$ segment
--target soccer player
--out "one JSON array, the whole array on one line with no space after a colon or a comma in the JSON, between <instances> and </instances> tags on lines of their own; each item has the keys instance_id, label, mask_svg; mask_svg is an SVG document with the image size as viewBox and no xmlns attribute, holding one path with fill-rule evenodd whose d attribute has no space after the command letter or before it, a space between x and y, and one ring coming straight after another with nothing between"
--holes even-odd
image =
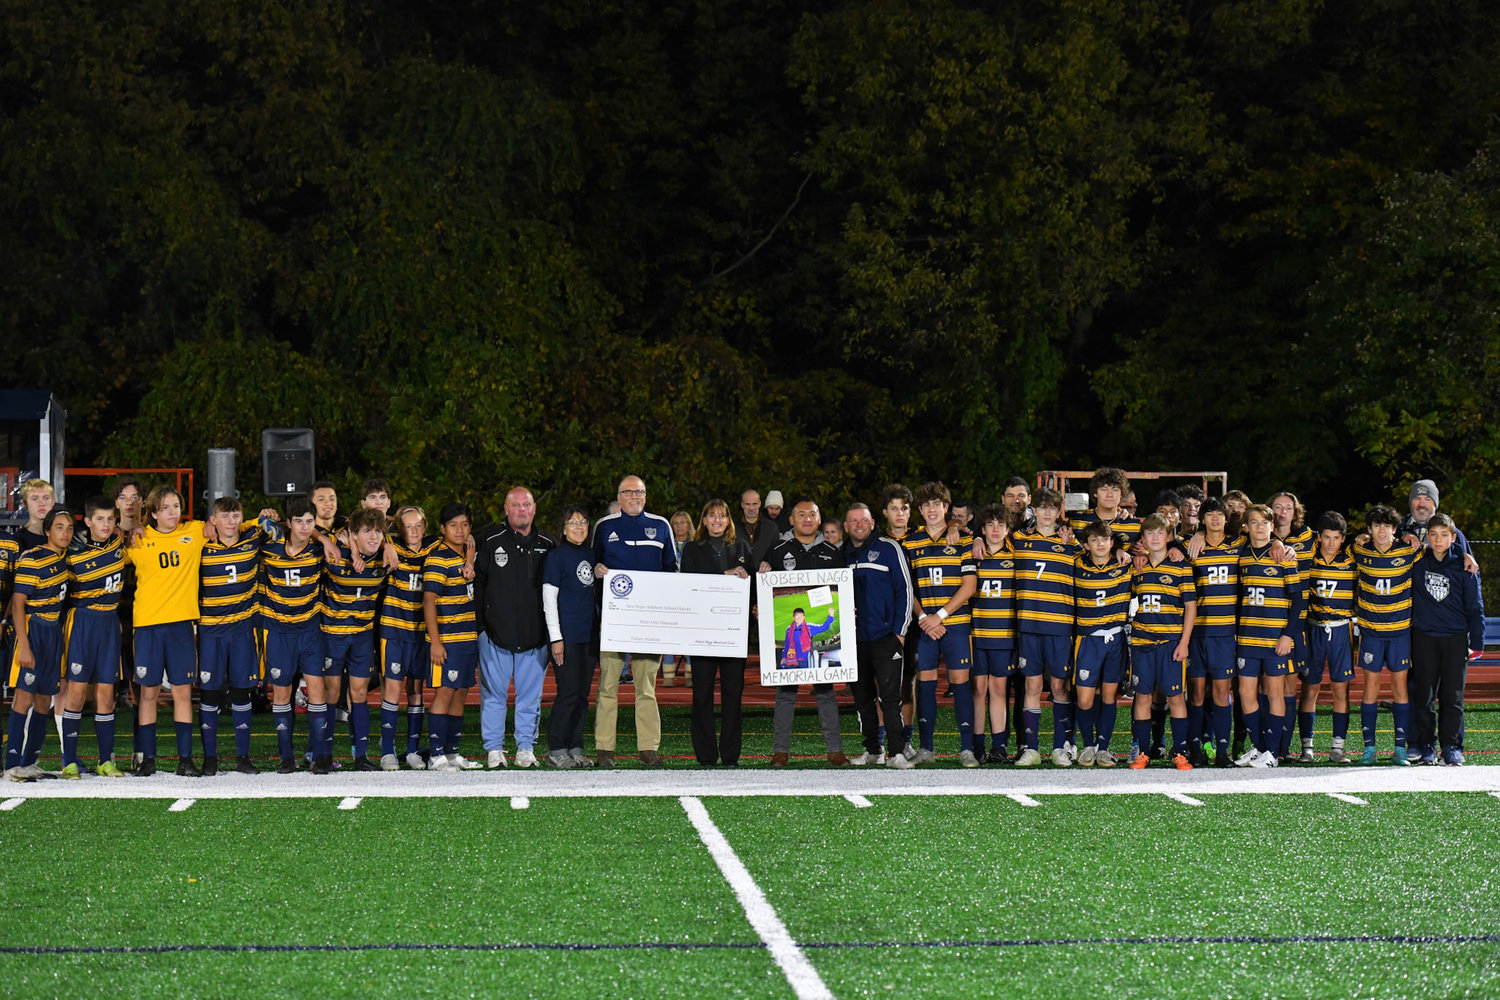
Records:
<instances>
[{"instance_id":1,"label":"soccer player","mask_svg":"<svg viewBox=\"0 0 1500 1000\"><path fill-rule=\"evenodd\" d=\"M56 502L54 487L47 481L39 478L30 480L23 484L21 491L24 508L27 514L27 522L13 530L22 552L47 544L44 520Z\"/></svg>"},{"instance_id":2,"label":"soccer player","mask_svg":"<svg viewBox=\"0 0 1500 1000\"><path fill-rule=\"evenodd\" d=\"M1269 501L1275 520L1273 536L1295 552L1300 576L1305 583L1310 573L1317 546L1312 530L1305 524L1306 510L1294 494L1283 491L1273 495ZM1299 680L1306 670L1307 659L1306 602L1304 602L1302 626L1295 635L1292 656L1292 673L1288 675L1284 697L1288 719L1297 713ZM1289 724L1276 751L1283 762L1289 762L1292 733ZM1304 739L1312 737L1311 729L1301 734Z\"/></svg>"},{"instance_id":3,"label":"soccer player","mask_svg":"<svg viewBox=\"0 0 1500 1000\"><path fill-rule=\"evenodd\" d=\"M556 768L565 769L593 766L593 761L584 754L584 731L587 715L589 689L597 664L598 614L592 549L588 547L590 524L585 508L570 505L562 512L560 544L548 554L544 564L542 593L556 680L556 692L549 720L547 763ZM739 688L735 688L732 668L724 672L724 764L733 766L738 764L739 729L731 730L731 701L737 711L744 682L744 661L739 659ZM708 673L706 685L700 669L700 682L706 691L710 712L713 699L713 673ZM694 688L695 712L701 695L699 686ZM748 560L748 544L744 548Z\"/></svg>"},{"instance_id":4,"label":"soccer player","mask_svg":"<svg viewBox=\"0 0 1500 1000\"><path fill-rule=\"evenodd\" d=\"M1109 748L1117 720L1117 691L1126 671L1125 632L1131 601L1132 567L1117 560L1116 548L1123 540L1109 521L1097 518L1082 527L1081 542L1085 550L1074 558L1073 583L1076 629L1074 674L1076 685L1080 766L1114 767L1117 762Z\"/></svg>"},{"instance_id":5,"label":"soccer player","mask_svg":"<svg viewBox=\"0 0 1500 1000\"><path fill-rule=\"evenodd\" d=\"M898 482L886 486L881 492L880 503L884 526L883 537L901 545L911 530L909 526L913 496L909 488ZM902 756L909 761L917 755L911 744L916 706L916 693L917 673L916 664L917 642L903 643L903 670L901 682L902 710Z\"/></svg>"},{"instance_id":6,"label":"soccer player","mask_svg":"<svg viewBox=\"0 0 1500 1000\"><path fill-rule=\"evenodd\" d=\"M227 690L234 734L236 755L235 772L258 775L261 769L250 760L253 691L261 684L261 665L255 632L258 617L261 552L269 536L256 524L245 526L242 505L234 497L225 496L215 499L209 521L215 537L204 546L200 569L199 662L200 672L200 726L205 755L203 771L207 775L218 773L218 728ZM261 515L274 518L274 512L266 510Z\"/></svg>"},{"instance_id":7,"label":"soccer player","mask_svg":"<svg viewBox=\"0 0 1500 1000\"><path fill-rule=\"evenodd\" d=\"M377 509L363 508L352 515L347 522L348 544L339 547L336 559L329 560L324 567L323 604L319 620L325 648L321 679L326 704L337 704L343 675L349 676L350 727L354 750L354 769L362 772L379 769L368 757L370 722L368 696L374 656L375 617L387 573L385 565L376 558L384 542L385 515ZM334 727L325 725L322 754L325 765L331 766ZM363 569L355 569L355 553L359 555Z\"/></svg>"},{"instance_id":8,"label":"soccer player","mask_svg":"<svg viewBox=\"0 0 1500 1000\"><path fill-rule=\"evenodd\" d=\"M1381 671L1389 670L1391 677L1391 695L1395 745L1392 761L1400 766L1410 764L1407 749L1410 713L1407 677L1411 662L1410 639L1412 571L1418 552L1396 538L1401 516L1389 505L1376 505L1366 513L1367 543L1356 542L1351 551L1357 568L1357 617L1360 634L1359 658L1364 678L1361 720L1364 745L1361 764L1376 764L1375 734L1379 711L1378 696Z\"/></svg>"},{"instance_id":9,"label":"soccer player","mask_svg":"<svg viewBox=\"0 0 1500 1000\"><path fill-rule=\"evenodd\" d=\"M448 503L440 513L441 541L423 562L423 612L430 643L431 683L435 690L429 723L431 744L430 770L447 771L464 770L482 766L461 756L455 739L462 721L467 691L475 682L478 663L478 629L474 584L463 575L471 523L468 507L461 503Z\"/></svg>"},{"instance_id":10,"label":"soccer player","mask_svg":"<svg viewBox=\"0 0 1500 1000\"><path fill-rule=\"evenodd\" d=\"M926 482L914 495L924 525L902 540L911 566L916 602L913 614L920 633L916 636L918 682L917 719L920 745L914 763L935 762L934 735L937 711L937 670L940 661L946 666L953 694L960 739L960 763L965 767L979 767L973 744L973 702L969 679L971 660L969 599L977 587L972 535L962 530L955 546L948 538L950 494L943 482Z\"/></svg>"},{"instance_id":11,"label":"soccer player","mask_svg":"<svg viewBox=\"0 0 1500 1000\"><path fill-rule=\"evenodd\" d=\"M1346 763L1345 745L1350 716L1348 690L1354 672L1353 631L1356 569L1351 555L1343 550L1348 530L1345 518L1334 510L1321 514L1316 523L1318 549L1312 562L1306 586L1308 612L1307 623L1309 657L1300 699L1301 763L1315 763L1313 732L1317 703L1326 669L1333 696L1333 736L1329 763Z\"/></svg>"},{"instance_id":12,"label":"soccer player","mask_svg":"<svg viewBox=\"0 0 1500 1000\"><path fill-rule=\"evenodd\" d=\"M1412 631L1412 664L1410 684L1413 690L1415 746L1423 748L1423 763L1436 763L1436 754L1428 752L1440 738L1444 765L1463 765L1463 717L1465 674L1468 659L1483 649L1484 611L1478 576L1466 571L1463 554L1457 548L1458 529L1447 514L1432 513L1425 527L1426 547L1414 571L1415 580ZM1435 720L1430 705L1436 699L1440 710Z\"/></svg>"},{"instance_id":13,"label":"soccer player","mask_svg":"<svg viewBox=\"0 0 1500 1000\"><path fill-rule=\"evenodd\" d=\"M1232 688L1236 657L1235 640L1239 594L1238 568L1243 537L1229 535L1227 507L1219 497L1206 497L1199 509L1204 544L1193 561L1197 606L1187 671L1190 762L1199 767L1207 764L1206 745L1214 746L1216 767L1231 767L1230 742L1232 731Z\"/></svg>"},{"instance_id":14,"label":"soccer player","mask_svg":"<svg viewBox=\"0 0 1500 1000\"><path fill-rule=\"evenodd\" d=\"M338 512L338 499L336 489L331 481L323 480L313 484L309 494L309 499L313 505L317 530L322 534L331 536L344 528L346 521Z\"/></svg>"},{"instance_id":15,"label":"soccer player","mask_svg":"<svg viewBox=\"0 0 1500 1000\"><path fill-rule=\"evenodd\" d=\"M1114 532L1119 548L1130 549L1138 541L1141 529L1141 522L1123 511L1120 505L1124 496L1130 489L1128 477L1121 469L1101 466L1094 474L1089 483L1089 492L1096 506L1088 510L1075 513L1067 522L1077 537L1090 523L1102 522Z\"/></svg>"},{"instance_id":16,"label":"soccer player","mask_svg":"<svg viewBox=\"0 0 1500 1000\"><path fill-rule=\"evenodd\" d=\"M983 548L976 562L977 588L971 600L974 693L976 728L988 710L992 747L983 760L989 763L1007 763L1008 723L1008 684L1016 667L1015 558L1006 543L1009 531L1007 511L999 505L989 505L979 511L978 520ZM982 739L976 746L976 756L982 748Z\"/></svg>"},{"instance_id":17,"label":"soccer player","mask_svg":"<svg viewBox=\"0 0 1500 1000\"><path fill-rule=\"evenodd\" d=\"M45 542L24 552L17 563L9 615L16 631L12 654L9 683L15 690L9 718L4 774L14 781L29 781L44 774L37 762L46 734L52 698L58 693L65 642L60 621L62 606L67 594L68 574L65 552L74 535L72 513L64 508L52 506L40 525Z\"/></svg>"},{"instance_id":18,"label":"soccer player","mask_svg":"<svg viewBox=\"0 0 1500 1000\"><path fill-rule=\"evenodd\" d=\"M1223 501L1227 517L1226 530L1231 537L1239 535L1244 531L1244 518L1250 504L1250 499L1243 491L1231 490L1224 494Z\"/></svg>"},{"instance_id":19,"label":"soccer player","mask_svg":"<svg viewBox=\"0 0 1500 1000\"><path fill-rule=\"evenodd\" d=\"M1274 516L1269 506L1251 505L1244 516L1248 542L1241 547L1238 561L1239 611L1236 635L1236 653L1242 714L1253 746L1234 762L1240 767L1277 767L1282 730L1288 724L1284 697L1285 679L1290 670L1295 633L1301 629L1303 592L1294 553L1278 560L1272 549ZM1258 685L1263 678L1268 699L1264 712L1260 707Z\"/></svg>"},{"instance_id":20,"label":"soccer player","mask_svg":"<svg viewBox=\"0 0 1500 1000\"><path fill-rule=\"evenodd\" d=\"M1200 509L1205 497L1203 489L1195 483L1177 486L1176 491L1180 499L1181 521L1179 528L1179 535L1184 537L1191 536L1201 526L1200 517Z\"/></svg>"},{"instance_id":21,"label":"soccer player","mask_svg":"<svg viewBox=\"0 0 1500 1000\"><path fill-rule=\"evenodd\" d=\"M115 501L102 494L85 501L83 538L77 537L66 555L71 606L67 614L65 671L71 682L67 691L63 717L62 778L77 778L80 774L77 752L82 716L90 684L97 684L94 721L100 776L121 777L124 773L114 762L115 709L114 692L119 675L121 636L118 608L125 568L124 539L115 528Z\"/></svg>"},{"instance_id":22,"label":"soccer player","mask_svg":"<svg viewBox=\"0 0 1500 1000\"><path fill-rule=\"evenodd\" d=\"M329 720L323 680L324 660L323 636L318 622L320 585L325 552L314 539L317 530L315 509L308 497L296 496L285 504L285 536L266 544L263 549L260 599L263 619L267 629L265 658L272 686L272 708L281 762L277 773L296 773L297 764L293 751L294 712L291 695L299 673L307 683L308 751L312 756L312 773L330 773L332 760L324 761L321 755Z\"/></svg>"},{"instance_id":23,"label":"soccer player","mask_svg":"<svg viewBox=\"0 0 1500 1000\"><path fill-rule=\"evenodd\" d=\"M1035 529L1012 531L1010 538L1016 561L1016 600L1019 641L1018 665L1025 678L1024 722L1026 749L1016 760L1017 766L1029 767L1040 763L1039 736L1043 675L1049 678L1053 702L1054 728L1052 760L1056 766L1070 766L1074 757L1068 752L1073 710L1069 688L1071 647L1074 627L1073 562L1079 548L1061 535L1058 524L1063 506L1061 494L1044 487L1034 496Z\"/></svg>"},{"instance_id":24,"label":"soccer player","mask_svg":"<svg viewBox=\"0 0 1500 1000\"><path fill-rule=\"evenodd\" d=\"M883 763L899 770L913 765L902 753L905 745L901 737L901 678L904 668L904 650L912 617L913 595L909 564L901 545L886 537L874 537L874 516L864 503L855 503L846 512L847 537L841 553L853 572L859 676L851 687L860 721L863 752L850 760L855 764ZM884 719L888 753L881 752L880 720Z\"/></svg>"},{"instance_id":25,"label":"soccer player","mask_svg":"<svg viewBox=\"0 0 1500 1000\"><path fill-rule=\"evenodd\" d=\"M403 693L407 700L407 738L405 758L408 768L425 770L429 758L424 756L420 746L424 731L423 683L430 671L429 646L424 616L423 563L441 539L427 536L427 518L421 507L404 507L395 518L396 536L391 539L399 562L389 577L379 615L379 642L383 681L381 712L381 770L399 770L399 760L395 752L395 737Z\"/></svg>"},{"instance_id":26,"label":"soccer player","mask_svg":"<svg viewBox=\"0 0 1500 1000\"><path fill-rule=\"evenodd\" d=\"M821 519L817 504L809 498L798 498L791 508L792 537L776 545L759 571L839 568L845 565L843 554L822 540L819 535ZM843 752L837 705L833 684L814 684L813 689L828 762L835 766L847 766L852 762ZM773 767L784 767L789 763L793 724L798 685L789 684L777 686L773 720ZM812 626L807 626L809 634L816 629Z\"/></svg>"},{"instance_id":27,"label":"soccer player","mask_svg":"<svg viewBox=\"0 0 1500 1000\"><path fill-rule=\"evenodd\" d=\"M133 637L133 608L136 585L134 568L127 561L118 610L121 629L121 659L116 712L126 711L134 726L135 713L131 698L134 682ZM132 537L140 523L141 508L146 491L144 482L132 476L126 476L115 482L113 490L118 517L116 526L126 539Z\"/></svg>"},{"instance_id":28,"label":"soccer player","mask_svg":"<svg viewBox=\"0 0 1500 1000\"><path fill-rule=\"evenodd\" d=\"M134 639L135 680L140 688L135 775L149 776L155 773L157 709L163 675L171 686L178 758L177 775L198 777L203 773L192 760L192 686L198 668L193 628L200 615L198 595L201 554L207 541L204 522L182 520L182 497L174 488L158 487L152 490L143 507L145 525L125 553L136 571L137 588L134 606Z\"/></svg>"},{"instance_id":29,"label":"soccer player","mask_svg":"<svg viewBox=\"0 0 1500 1000\"><path fill-rule=\"evenodd\" d=\"M1004 481L1002 488L1002 503L1006 510L1009 518L1009 527L1011 531L1022 529L1031 530L1035 525L1035 517L1031 506L1032 500L1031 493L1026 480L1012 475Z\"/></svg>"},{"instance_id":30,"label":"soccer player","mask_svg":"<svg viewBox=\"0 0 1500 1000\"><path fill-rule=\"evenodd\" d=\"M391 504L390 486L385 480L377 478L369 478L363 484L361 490L361 509L375 510L383 516L388 516Z\"/></svg>"},{"instance_id":31,"label":"soccer player","mask_svg":"<svg viewBox=\"0 0 1500 1000\"><path fill-rule=\"evenodd\" d=\"M1137 606L1131 629L1131 669L1136 696L1133 703L1134 743L1130 768L1139 769L1146 767L1150 759L1144 751L1150 738L1151 709L1143 695L1165 694L1171 720L1173 765L1180 771L1193 768L1187 757L1186 665L1196 613L1196 595L1191 564L1170 562L1167 547L1172 528L1167 519L1159 514L1146 518L1142 525L1142 541L1148 553L1145 567L1135 574L1131 591Z\"/></svg>"}]
</instances>

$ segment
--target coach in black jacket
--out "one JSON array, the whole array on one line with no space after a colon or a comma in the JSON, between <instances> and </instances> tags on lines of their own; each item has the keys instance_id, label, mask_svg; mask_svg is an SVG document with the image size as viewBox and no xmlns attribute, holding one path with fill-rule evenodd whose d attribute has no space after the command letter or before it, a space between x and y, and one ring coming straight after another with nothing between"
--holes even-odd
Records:
<instances>
[{"instance_id":1,"label":"coach in black jacket","mask_svg":"<svg viewBox=\"0 0 1500 1000\"><path fill-rule=\"evenodd\" d=\"M537 762L534 750L539 728L540 705L548 651L548 638L542 601L543 565L546 554L556 547L556 540L534 528L535 500L528 489L517 487L505 496L506 524L484 529L479 535L475 558L481 679L481 730L490 768L506 766L504 747L509 688L515 683L515 715L516 765L535 768Z\"/></svg>"}]
</instances>

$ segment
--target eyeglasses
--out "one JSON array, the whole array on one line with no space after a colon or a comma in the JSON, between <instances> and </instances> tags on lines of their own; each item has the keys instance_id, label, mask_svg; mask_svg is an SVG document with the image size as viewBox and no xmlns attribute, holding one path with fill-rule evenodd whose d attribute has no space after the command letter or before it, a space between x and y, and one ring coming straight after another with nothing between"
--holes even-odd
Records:
<instances>
[{"instance_id":1,"label":"eyeglasses","mask_svg":"<svg viewBox=\"0 0 1500 1000\"><path fill-rule=\"evenodd\" d=\"M644 497L647 493L643 488L638 490L619 490L619 496L631 496Z\"/></svg>"},{"instance_id":2,"label":"eyeglasses","mask_svg":"<svg viewBox=\"0 0 1500 1000\"><path fill-rule=\"evenodd\" d=\"M588 521L581 519L572 519L564 522L564 527L588 527Z\"/></svg>"}]
</instances>

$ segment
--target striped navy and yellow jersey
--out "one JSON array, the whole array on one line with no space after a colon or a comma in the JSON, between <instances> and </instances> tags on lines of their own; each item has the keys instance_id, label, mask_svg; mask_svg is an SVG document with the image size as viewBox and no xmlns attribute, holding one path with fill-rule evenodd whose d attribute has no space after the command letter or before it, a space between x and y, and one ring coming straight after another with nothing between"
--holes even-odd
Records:
<instances>
[{"instance_id":1,"label":"striped navy and yellow jersey","mask_svg":"<svg viewBox=\"0 0 1500 1000\"><path fill-rule=\"evenodd\" d=\"M1065 543L1055 534L1047 535L1035 530L1023 530L1009 534L1008 539L1016 558L1017 621L1019 632L1034 634L1072 635L1074 627L1073 582L1073 562L1080 549L1075 543Z\"/></svg>"},{"instance_id":2,"label":"striped navy and yellow jersey","mask_svg":"<svg viewBox=\"0 0 1500 1000\"><path fill-rule=\"evenodd\" d=\"M45 546L38 546L25 552L17 562L14 580L14 594L26 597L26 615L51 623L58 623L68 592L68 566L64 553L58 553Z\"/></svg>"},{"instance_id":3,"label":"striped navy and yellow jersey","mask_svg":"<svg viewBox=\"0 0 1500 1000\"><path fill-rule=\"evenodd\" d=\"M1138 541L1141 533L1141 519L1117 512L1115 518L1109 522L1117 545L1121 547L1128 548ZM1081 533L1088 525L1101 520L1095 508L1073 514L1068 521L1068 525L1074 532L1076 537L1081 537Z\"/></svg>"},{"instance_id":4,"label":"striped navy and yellow jersey","mask_svg":"<svg viewBox=\"0 0 1500 1000\"><path fill-rule=\"evenodd\" d=\"M1356 569L1353 558L1347 551L1341 551L1331 560L1325 560L1320 552L1315 554L1306 585L1307 619L1312 624L1352 619L1354 615Z\"/></svg>"},{"instance_id":5,"label":"striped navy and yellow jersey","mask_svg":"<svg viewBox=\"0 0 1500 1000\"><path fill-rule=\"evenodd\" d=\"M112 535L102 543L94 543L91 538L85 538L65 554L69 572L69 586L73 607L111 613L117 612L124 586L125 552L125 538L120 535Z\"/></svg>"},{"instance_id":6,"label":"striped navy and yellow jersey","mask_svg":"<svg viewBox=\"0 0 1500 1000\"><path fill-rule=\"evenodd\" d=\"M138 627L196 620L199 616L199 576L202 550L206 543L203 521L182 521L169 533L147 525L143 533L126 551L127 557L136 570L136 590L133 606L133 623Z\"/></svg>"},{"instance_id":7,"label":"striped navy and yellow jersey","mask_svg":"<svg viewBox=\"0 0 1500 1000\"><path fill-rule=\"evenodd\" d=\"M1379 633L1398 632L1409 628L1411 617L1411 583L1413 569L1419 553L1397 539L1385 552L1378 551L1372 542L1364 544L1354 543L1352 554L1357 567L1357 595L1358 623L1362 632L1367 629Z\"/></svg>"},{"instance_id":8,"label":"striped navy and yellow jersey","mask_svg":"<svg viewBox=\"0 0 1500 1000\"><path fill-rule=\"evenodd\" d=\"M1316 537L1309 526L1304 526L1280 540L1284 546L1289 546L1296 551L1299 576L1304 583L1309 579L1313 561L1318 548ZM1307 613L1307 604L1305 600L1302 607L1302 617L1305 618Z\"/></svg>"},{"instance_id":9,"label":"striped navy and yellow jersey","mask_svg":"<svg viewBox=\"0 0 1500 1000\"><path fill-rule=\"evenodd\" d=\"M8 608L11 588L15 567L20 555L20 543L14 536L7 534L0 534L0 597Z\"/></svg>"},{"instance_id":10,"label":"striped navy and yellow jersey","mask_svg":"<svg viewBox=\"0 0 1500 1000\"><path fill-rule=\"evenodd\" d=\"M1015 561L1013 553L1003 548L998 552L981 558L976 565L977 588L970 602L972 643L976 648L995 649L1014 648L1016 635L1015 604Z\"/></svg>"},{"instance_id":11,"label":"striped navy and yellow jersey","mask_svg":"<svg viewBox=\"0 0 1500 1000\"><path fill-rule=\"evenodd\" d=\"M1134 574L1132 593L1137 605L1131 632L1131 645L1140 646L1181 639L1184 631L1186 609L1191 603L1196 609L1196 591L1193 565L1187 561L1175 563L1165 558L1157 565L1148 564Z\"/></svg>"},{"instance_id":12,"label":"striped navy and yellow jersey","mask_svg":"<svg viewBox=\"0 0 1500 1000\"><path fill-rule=\"evenodd\" d=\"M1218 544L1205 543L1203 549L1193 563L1197 596L1197 609L1194 630L1195 635L1230 636L1235 635L1239 597L1238 567L1241 549L1245 545L1244 535L1232 538L1227 536Z\"/></svg>"},{"instance_id":13,"label":"striped navy and yellow jersey","mask_svg":"<svg viewBox=\"0 0 1500 1000\"><path fill-rule=\"evenodd\" d=\"M1294 638L1301 629L1301 611L1304 603L1301 582L1295 558L1289 556L1280 562L1272 559L1270 544L1258 552L1250 545L1241 547L1238 568L1240 587L1239 614L1236 635L1237 655L1263 657L1274 649L1283 635Z\"/></svg>"},{"instance_id":14,"label":"striped navy and yellow jersey","mask_svg":"<svg viewBox=\"0 0 1500 1000\"><path fill-rule=\"evenodd\" d=\"M1125 625L1129 615L1132 584L1132 566L1128 563L1122 565L1111 555L1102 566L1095 565L1091 554L1084 552L1074 559L1073 582L1076 628L1076 635L1087 635L1099 630L1113 629Z\"/></svg>"},{"instance_id":15,"label":"striped navy and yellow jersey","mask_svg":"<svg viewBox=\"0 0 1500 1000\"><path fill-rule=\"evenodd\" d=\"M262 550L269 540L268 536L258 525L245 525L234 544L211 542L205 546L200 569L200 625L206 631L243 631L256 626L259 607L260 582L259 577Z\"/></svg>"},{"instance_id":16,"label":"striped navy and yellow jersey","mask_svg":"<svg viewBox=\"0 0 1500 1000\"><path fill-rule=\"evenodd\" d=\"M424 596L428 593L435 594L438 637L443 643L456 642L477 642L478 632L473 582L464 578L463 571L466 556L443 543L434 548L423 562L423 580Z\"/></svg>"},{"instance_id":17,"label":"striped navy and yellow jersey","mask_svg":"<svg viewBox=\"0 0 1500 1000\"><path fill-rule=\"evenodd\" d=\"M322 545L314 537L293 555L287 553L288 541L284 539L266 543L262 551L262 569L259 597L262 622L271 630L284 632L297 631L310 625L315 627L318 614L323 553Z\"/></svg>"},{"instance_id":18,"label":"striped navy and yellow jersey","mask_svg":"<svg viewBox=\"0 0 1500 1000\"><path fill-rule=\"evenodd\" d=\"M936 613L952 599L962 586L964 576L975 576L976 566L972 554L973 538L967 531L961 531L957 545L947 543L945 526L941 535L933 539L925 528L907 534L901 542L911 566L917 609L913 611L917 618ZM969 624L971 619L969 604L964 603L944 620L947 626Z\"/></svg>"},{"instance_id":19,"label":"striped navy and yellow jersey","mask_svg":"<svg viewBox=\"0 0 1500 1000\"><path fill-rule=\"evenodd\" d=\"M411 641L415 638L426 642L423 606L423 564L428 555L440 544L441 539L431 535L423 539L417 548L410 548L401 540L388 536L397 554L399 566L389 574L379 614L379 634L382 639Z\"/></svg>"},{"instance_id":20,"label":"striped navy and yellow jersey","mask_svg":"<svg viewBox=\"0 0 1500 1000\"><path fill-rule=\"evenodd\" d=\"M364 559L364 570L355 571L350 548L340 545L338 565L326 565L323 592L323 608L321 627L325 634L352 635L372 631L379 604L379 600L387 572L380 551Z\"/></svg>"}]
</instances>

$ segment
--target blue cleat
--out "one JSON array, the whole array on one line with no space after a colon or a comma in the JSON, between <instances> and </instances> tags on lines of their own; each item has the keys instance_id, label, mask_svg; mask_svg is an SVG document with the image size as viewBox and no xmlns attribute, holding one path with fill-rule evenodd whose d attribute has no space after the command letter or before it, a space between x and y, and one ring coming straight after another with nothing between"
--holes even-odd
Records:
<instances>
[{"instance_id":1,"label":"blue cleat","mask_svg":"<svg viewBox=\"0 0 1500 1000\"><path fill-rule=\"evenodd\" d=\"M1392 762L1399 766L1409 766L1411 763L1408 756L1407 748L1403 746L1398 746L1394 748Z\"/></svg>"},{"instance_id":2,"label":"blue cleat","mask_svg":"<svg viewBox=\"0 0 1500 1000\"><path fill-rule=\"evenodd\" d=\"M1442 760L1445 765L1454 766L1460 766L1464 764L1464 756L1460 748L1454 747L1443 749L1442 756Z\"/></svg>"},{"instance_id":3,"label":"blue cleat","mask_svg":"<svg viewBox=\"0 0 1500 1000\"><path fill-rule=\"evenodd\" d=\"M1362 752L1361 761L1361 765L1373 765L1377 763L1376 747L1372 746L1366 746Z\"/></svg>"},{"instance_id":4,"label":"blue cleat","mask_svg":"<svg viewBox=\"0 0 1500 1000\"><path fill-rule=\"evenodd\" d=\"M1428 744L1423 747L1419 762L1424 765L1434 765L1438 763L1438 752L1435 745Z\"/></svg>"}]
</instances>

